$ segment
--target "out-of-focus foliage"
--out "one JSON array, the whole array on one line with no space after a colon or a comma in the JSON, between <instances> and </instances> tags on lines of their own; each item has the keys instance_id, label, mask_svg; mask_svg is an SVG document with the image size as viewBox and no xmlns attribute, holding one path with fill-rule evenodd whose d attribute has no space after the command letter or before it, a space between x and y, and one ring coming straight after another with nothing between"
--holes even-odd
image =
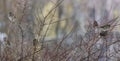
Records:
<instances>
[{"instance_id":1,"label":"out-of-focus foliage","mask_svg":"<svg viewBox=\"0 0 120 61\"><path fill-rule=\"evenodd\" d=\"M37 7L37 9L35 11L35 23L36 25L39 24L41 25L35 26L37 29L35 30L39 30L38 27L42 26L42 21L45 25L44 28L42 32L44 34L48 27L50 27L48 31L47 36L49 38L54 38L58 35L56 34L57 30L56 32L57 24L59 26L59 30L57 31L61 30L63 31L60 31L60 33L63 32L69 33L72 25L70 22L71 22L70 19L71 21L70 16L71 14L69 13L73 11L71 11L72 9L73 8L69 5L66 6L65 4L65 6L63 5L62 4L62 2L56 9L55 6L56 5L58 4L56 3L49 2L47 3L46 4L43 8L44 9ZM59 18L59 14L57 13L59 13L58 8L59 10L59 6L62 6L61 8L62 12L60 13L61 15L60 14L61 18ZM38 31L34 31L38 33L40 32ZM50 22L50 26L49 24ZM64 11L65 10L67 11Z\"/></svg>"}]
</instances>

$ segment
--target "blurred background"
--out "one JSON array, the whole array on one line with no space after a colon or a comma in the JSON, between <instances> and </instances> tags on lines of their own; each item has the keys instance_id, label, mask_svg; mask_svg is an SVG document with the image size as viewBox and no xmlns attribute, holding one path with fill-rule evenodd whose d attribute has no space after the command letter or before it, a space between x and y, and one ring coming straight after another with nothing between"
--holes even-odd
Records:
<instances>
[{"instance_id":1,"label":"blurred background","mask_svg":"<svg viewBox=\"0 0 120 61\"><path fill-rule=\"evenodd\" d=\"M117 16L119 16L119 0L87 0L81 1L83 0L73 0L75 1L69 0L65 0L62 2L60 4L56 9L53 9L57 2L57 0L36 0L32 1L32 0L26 2L23 0L18 1L16 0L10 0L8 1L0 0L0 18L0 32L5 33L9 31L5 31L9 28L8 26L9 24L10 26L9 21L7 18L9 12L11 12L18 18L23 15L22 12L23 9L25 8L25 15L26 20L17 20L15 21L26 23L24 24L25 26L23 27L29 26L27 27L31 27L31 28L30 32L35 29L32 29L33 27L35 28L34 25L40 23L37 21L38 19L42 21L47 14L48 14L51 9L55 10L55 12L50 14L46 19L45 23L49 23L49 20L50 22L52 16L51 15L55 14L52 19L52 22L55 22L53 26L51 25L50 31L49 31L47 36L51 39L52 38L56 38L56 34L58 38L59 37L62 37L63 34L69 32L71 27L72 27L75 23L77 27L78 26L79 29L77 31L79 30L79 34L85 35L87 28L90 22L91 24L95 19L99 24L99 25L104 23ZM26 9L24 6L26 3L27 8ZM119 31L119 27L118 27L116 31ZM33 37L35 36L29 35L29 37ZM31 34L33 33L26 32L24 33L28 33ZM77 25L78 23L80 25ZM59 21L57 22L55 21ZM27 38L27 35L26 36Z\"/></svg>"}]
</instances>

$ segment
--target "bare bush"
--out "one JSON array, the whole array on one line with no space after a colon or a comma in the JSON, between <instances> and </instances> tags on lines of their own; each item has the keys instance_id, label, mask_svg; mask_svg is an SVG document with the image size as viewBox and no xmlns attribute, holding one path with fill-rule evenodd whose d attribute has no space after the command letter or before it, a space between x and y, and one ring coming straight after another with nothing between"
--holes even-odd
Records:
<instances>
[{"instance_id":1,"label":"bare bush","mask_svg":"<svg viewBox=\"0 0 120 61\"><path fill-rule=\"evenodd\" d=\"M86 4L86 0L82 2L77 0L68 2L68 0L49 0L51 1L44 0L46 1L40 0L9 0L11 1L4 0L0 0L0 1L4 2L3 5L2 10L3 8L4 15L2 16L5 21L6 25L6 29L4 36L1 34L3 37L0 38L0 61L108 61L110 60L115 61L119 61L120 55L119 50L120 52L119 44L120 41L119 36L120 36L119 32L114 31L118 25L119 19L119 17L114 17L109 19L109 14L111 13L107 10L102 10L107 14L101 14L102 20L103 21L100 21L96 19L97 15L96 14L98 9L96 7L88 7L89 4ZM80 9L79 11L79 7L83 7ZM100 5L105 4L104 2ZM101 9L103 9L102 6Z\"/></svg>"}]
</instances>

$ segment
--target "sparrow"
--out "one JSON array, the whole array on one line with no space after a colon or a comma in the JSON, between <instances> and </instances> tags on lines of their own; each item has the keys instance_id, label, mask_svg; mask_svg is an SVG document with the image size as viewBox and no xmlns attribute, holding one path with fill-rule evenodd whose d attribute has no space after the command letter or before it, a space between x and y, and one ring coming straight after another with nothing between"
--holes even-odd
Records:
<instances>
[{"instance_id":1,"label":"sparrow","mask_svg":"<svg viewBox=\"0 0 120 61\"><path fill-rule=\"evenodd\" d=\"M11 12L9 12L8 15L8 19L12 22L14 22L16 18L14 14Z\"/></svg>"},{"instance_id":2,"label":"sparrow","mask_svg":"<svg viewBox=\"0 0 120 61\"><path fill-rule=\"evenodd\" d=\"M97 21L94 20L93 27L97 27L98 25Z\"/></svg>"},{"instance_id":3,"label":"sparrow","mask_svg":"<svg viewBox=\"0 0 120 61\"><path fill-rule=\"evenodd\" d=\"M36 46L38 42L37 39L33 39L33 46Z\"/></svg>"},{"instance_id":4,"label":"sparrow","mask_svg":"<svg viewBox=\"0 0 120 61\"><path fill-rule=\"evenodd\" d=\"M109 29L111 26L109 24L105 24L107 25L100 26L100 28L105 29Z\"/></svg>"},{"instance_id":5,"label":"sparrow","mask_svg":"<svg viewBox=\"0 0 120 61\"><path fill-rule=\"evenodd\" d=\"M10 46L10 42L5 36L4 41L6 41L6 43L9 47Z\"/></svg>"},{"instance_id":6,"label":"sparrow","mask_svg":"<svg viewBox=\"0 0 120 61\"><path fill-rule=\"evenodd\" d=\"M104 36L103 37L107 35L108 33L108 31L101 31L100 34L100 36Z\"/></svg>"}]
</instances>

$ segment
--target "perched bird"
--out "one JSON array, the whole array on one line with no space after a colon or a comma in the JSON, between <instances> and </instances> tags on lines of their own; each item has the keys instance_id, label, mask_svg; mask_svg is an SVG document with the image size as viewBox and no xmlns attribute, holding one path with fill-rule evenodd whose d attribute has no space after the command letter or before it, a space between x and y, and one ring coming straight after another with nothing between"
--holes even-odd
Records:
<instances>
[{"instance_id":1,"label":"perched bird","mask_svg":"<svg viewBox=\"0 0 120 61\"><path fill-rule=\"evenodd\" d=\"M105 29L109 29L111 26L109 24L105 24L107 25L100 26L100 28Z\"/></svg>"},{"instance_id":2,"label":"perched bird","mask_svg":"<svg viewBox=\"0 0 120 61\"><path fill-rule=\"evenodd\" d=\"M103 37L107 35L108 33L108 31L101 31L100 34L100 36L104 36Z\"/></svg>"},{"instance_id":3,"label":"perched bird","mask_svg":"<svg viewBox=\"0 0 120 61\"><path fill-rule=\"evenodd\" d=\"M98 25L97 21L94 20L93 27L97 27Z\"/></svg>"},{"instance_id":4,"label":"perched bird","mask_svg":"<svg viewBox=\"0 0 120 61\"><path fill-rule=\"evenodd\" d=\"M33 46L36 46L38 42L37 38L36 40L35 38L33 41Z\"/></svg>"},{"instance_id":5,"label":"perched bird","mask_svg":"<svg viewBox=\"0 0 120 61\"><path fill-rule=\"evenodd\" d=\"M8 15L8 19L12 22L14 22L16 18L14 14L11 12L9 12Z\"/></svg>"},{"instance_id":6,"label":"perched bird","mask_svg":"<svg viewBox=\"0 0 120 61\"><path fill-rule=\"evenodd\" d=\"M4 38L4 39L6 43L6 45L10 46L10 41L6 38Z\"/></svg>"}]
</instances>

